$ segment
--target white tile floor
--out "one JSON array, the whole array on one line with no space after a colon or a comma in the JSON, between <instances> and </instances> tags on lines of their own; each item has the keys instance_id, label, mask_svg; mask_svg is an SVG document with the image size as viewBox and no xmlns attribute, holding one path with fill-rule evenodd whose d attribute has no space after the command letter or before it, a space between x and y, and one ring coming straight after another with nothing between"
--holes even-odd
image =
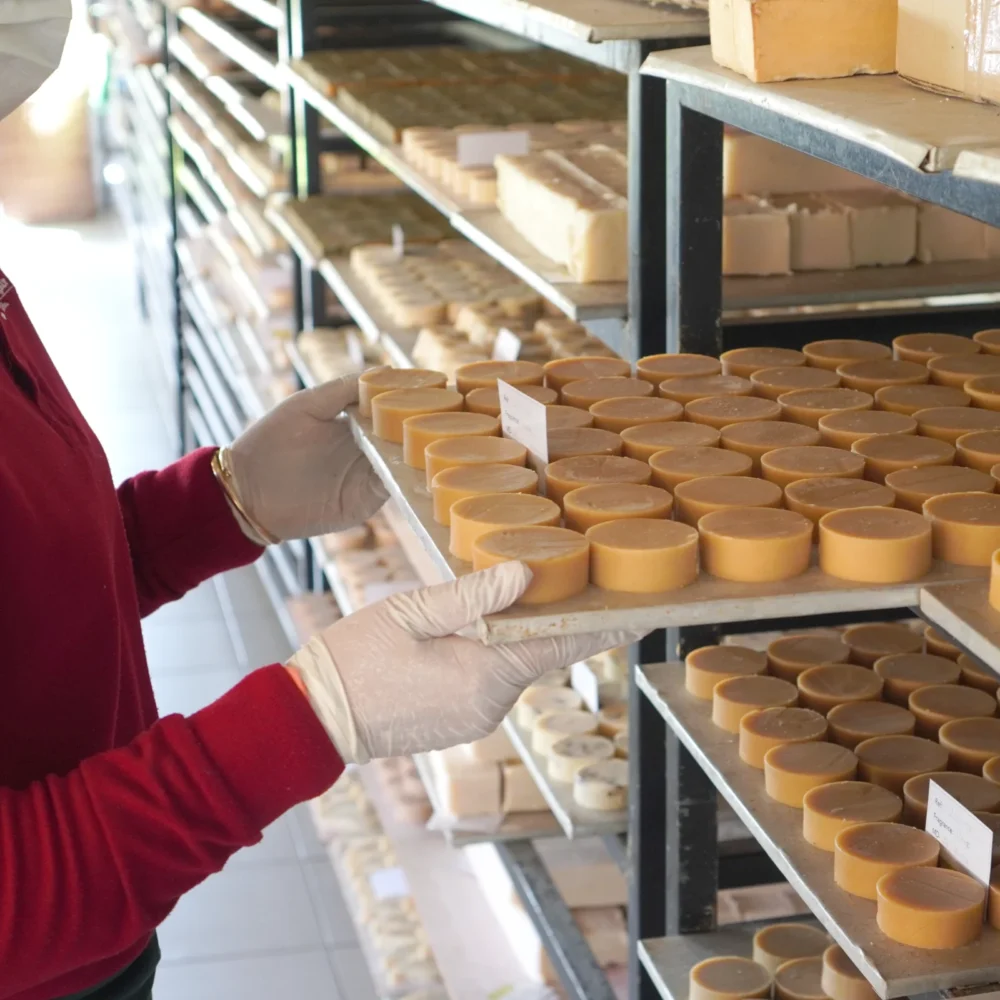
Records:
<instances>
[{"instance_id":1,"label":"white tile floor","mask_svg":"<svg viewBox=\"0 0 1000 1000\"><path fill-rule=\"evenodd\" d=\"M154 1000L374 1000L375 995L338 887L303 806L275 822L259 845L237 854L221 872L187 895L159 931L164 958L157 980ZM174 457L168 422L171 403L135 302L135 286L127 243L114 220L104 220L73 229L25 229L0 221L0 265L12 280L80 406L101 437L117 478L168 462ZM161 713L191 712L215 699L251 668L274 661L290 652L252 568L199 588L176 605L161 610L144 624L153 681Z\"/></svg>"}]
</instances>

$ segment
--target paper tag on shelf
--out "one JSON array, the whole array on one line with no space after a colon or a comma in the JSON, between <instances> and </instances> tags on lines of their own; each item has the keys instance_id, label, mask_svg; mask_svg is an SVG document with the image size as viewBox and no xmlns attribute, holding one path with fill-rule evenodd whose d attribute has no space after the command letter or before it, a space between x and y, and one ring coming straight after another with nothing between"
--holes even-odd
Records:
<instances>
[{"instance_id":1,"label":"paper tag on shelf","mask_svg":"<svg viewBox=\"0 0 1000 1000\"><path fill-rule=\"evenodd\" d=\"M368 879L373 893L378 900L407 897L411 895L407 879L403 870L398 867L377 870L368 875Z\"/></svg>"},{"instance_id":2,"label":"paper tag on shelf","mask_svg":"<svg viewBox=\"0 0 1000 1000\"><path fill-rule=\"evenodd\" d=\"M527 131L496 130L491 131L460 133L457 137L457 159L460 167L492 166L496 156L504 154L509 155L526 155L530 149L530 137Z\"/></svg>"},{"instance_id":3,"label":"paper tag on shelf","mask_svg":"<svg viewBox=\"0 0 1000 1000\"><path fill-rule=\"evenodd\" d=\"M501 423L503 435L516 441L525 447L538 462L548 464L547 418L545 405L498 378L497 384L501 410Z\"/></svg>"},{"instance_id":4,"label":"paper tag on shelf","mask_svg":"<svg viewBox=\"0 0 1000 1000\"><path fill-rule=\"evenodd\" d=\"M398 593L410 591L420 587L419 581L407 579L408 580L382 581L365 584L363 588L363 598L366 606Z\"/></svg>"},{"instance_id":5,"label":"paper tag on shelf","mask_svg":"<svg viewBox=\"0 0 1000 1000\"><path fill-rule=\"evenodd\" d=\"M929 781L928 804L925 828L941 845L942 854L959 869L966 872L985 886L989 886L993 851L993 831L955 798L934 782Z\"/></svg>"},{"instance_id":6,"label":"paper tag on shelf","mask_svg":"<svg viewBox=\"0 0 1000 1000\"><path fill-rule=\"evenodd\" d=\"M510 328L502 327L498 332L494 344L492 358L498 361L517 361L521 348L521 340Z\"/></svg>"},{"instance_id":7,"label":"paper tag on shelf","mask_svg":"<svg viewBox=\"0 0 1000 1000\"><path fill-rule=\"evenodd\" d=\"M600 707L599 696L599 683L596 673L585 661L575 662L571 667L570 678L571 687L580 694L587 708L594 713L598 712Z\"/></svg>"},{"instance_id":8,"label":"paper tag on shelf","mask_svg":"<svg viewBox=\"0 0 1000 1000\"><path fill-rule=\"evenodd\" d=\"M396 257L402 257L405 252L405 235L402 226L398 224L393 224L391 228L392 244L393 251Z\"/></svg>"}]
</instances>

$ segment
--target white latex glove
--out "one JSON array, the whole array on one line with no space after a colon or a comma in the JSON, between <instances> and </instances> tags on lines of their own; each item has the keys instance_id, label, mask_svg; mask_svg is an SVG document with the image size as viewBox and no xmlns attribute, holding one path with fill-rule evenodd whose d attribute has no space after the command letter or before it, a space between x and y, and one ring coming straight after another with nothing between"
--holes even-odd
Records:
<instances>
[{"instance_id":1,"label":"white latex glove","mask_svg":"<svg viewBox=\"0 0 1000 1000\"><path fill-rule=\"evenodd\" d=\"M237 497L256 525L280 540L310 537L359 525L379 510L387 498L384 487L357 446L346 420L338 418L345 408L358 400L357 376L349 376L294 394L250 427L228 449L227 461ZM258 542L254 532L240 519L244 531Z\"/></svg>"},{"instance_id":2,"label":"white latex glove","mask_svg":"<svg viewBox=\"0 0 1000 1000\"><path fill-rule=\"evenodd\" d=\"M357 763L444 748L482 738L495 731L525 688L545 673L641 638L643 633L605 632L528 640L490 647L454 634L484 616L507 608L523 593L531 578L530 569L511 561L439 586L395 595L339 621L316 636L289 661L304 683L314 708L344 761Z\"/></svg>"}]
</instances>

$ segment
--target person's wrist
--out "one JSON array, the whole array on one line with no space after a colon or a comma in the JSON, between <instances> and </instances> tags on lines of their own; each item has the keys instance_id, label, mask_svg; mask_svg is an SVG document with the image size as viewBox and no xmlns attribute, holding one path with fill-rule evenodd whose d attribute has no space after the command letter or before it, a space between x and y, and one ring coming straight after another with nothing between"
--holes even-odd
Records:
<instances>
[{"instance_id":1,"label":"person's wrist","mask_svg":"<svg viewBox=\"0 0 1000 1000\"><path fill-rule=\"evenodd\" d=\"M227 449L219 448L213 456L211 467L214 476L240 529L249 540L263 548L281 541L265 529L251 517L240 498L234 482L229 462Z\"/></svg>"}]
</instances>

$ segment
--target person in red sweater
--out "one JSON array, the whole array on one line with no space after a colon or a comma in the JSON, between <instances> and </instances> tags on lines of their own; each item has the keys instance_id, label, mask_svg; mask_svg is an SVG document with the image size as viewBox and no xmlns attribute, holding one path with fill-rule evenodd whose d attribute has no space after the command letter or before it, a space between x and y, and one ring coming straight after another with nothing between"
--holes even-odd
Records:
<instances>
[{"instance_id":1,"label":"person in red sweater","mask_svg":"<svg viewBox=\"0 0 1000 1000\"><path fill-rule=\"evenodd\" d=\"M288 662L257 669L219 700L191 716L157 717L139 620L221 571L251 563L265 543L320 534L362 522L383 504L385 492L338 415L357 395L356 380L343 380L292 396L223 451L199 450L161 471L141 473L115 489L103 451L62 383L10 282L0 273L0 526L0 634L3 651L0 685L0 1000L150 1000L158 953L154 931L184 893L221 868L233 853L260 840L263 829L290 807L324 792L350 762L442 748L481 737L496 729L524 687L543 673L638 637L613 633L534 640L489 648L456 633L517 600L531 579L526 567L512 562L449 584L389 598L324 630ZM58 62L69 23L69 0L0 0L0 118L31 94Z\"/></svg>"}]
</instances>

